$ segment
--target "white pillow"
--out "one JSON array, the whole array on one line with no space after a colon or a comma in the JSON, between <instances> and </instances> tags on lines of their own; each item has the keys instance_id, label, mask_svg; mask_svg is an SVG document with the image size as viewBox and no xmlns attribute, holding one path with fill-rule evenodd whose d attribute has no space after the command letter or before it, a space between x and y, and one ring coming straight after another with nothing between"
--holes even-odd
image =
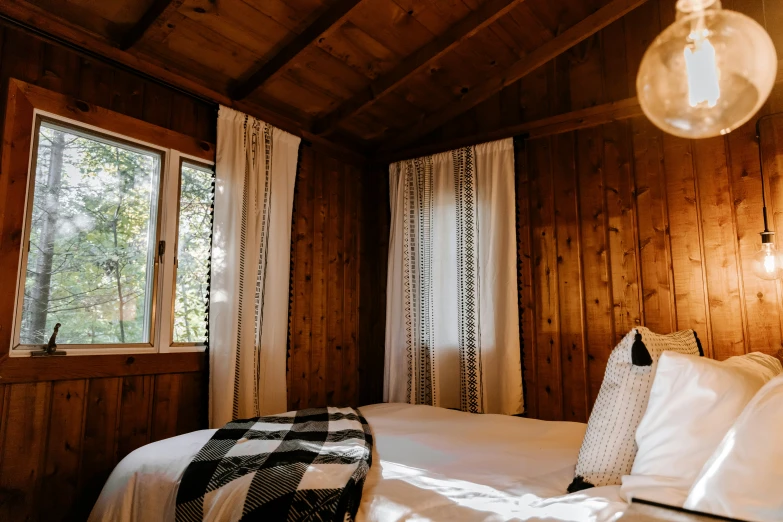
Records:
<instances>
[{"instance_id":1,"label":"white pillow","mask_svg":"<svg viewBox=\"0 0 783 522\"><path fill-rule=\"evenodd\" d=\"M644 327L639 327L629 332L613 350L608 361L603 381L596 402L589 419L587 431L580 451L574 479L568 489L570 493L596 486L619 485L623 476L630 473L636 452L634 436L645 410L658 359L663 352L669 350L693 356L701 353L700 344L694 330L686 330L664 335L655 333Z\"/></svg>"},{"instance_id":2,"label":"white pillow","mask_svg":"<svg viewBox=\"0 0 783 522\"><path fill-rule=\"evenodd\" d=\"M783 376L778 376L763 387L746 407L704 467L689 494L685 504L686 508L730 517L763 522L778 522L783 520L783 413Z\"/></svg>"},{"instance_id":3,"label":"white pillow","mask_svg":"<svg viewBox=\"0 0 783 522\"><path fill-rule=\"evenodd\" d=\"M630 475L623 477L621 494L627 501L635 497L677 506L683 506L690 489L702 468L746 405L767 382L783 371L777 358L757 352L730 358L722 362L667 352L660 357L646 412L636 432L637 452Z\"/></svg>"}]
</instances>

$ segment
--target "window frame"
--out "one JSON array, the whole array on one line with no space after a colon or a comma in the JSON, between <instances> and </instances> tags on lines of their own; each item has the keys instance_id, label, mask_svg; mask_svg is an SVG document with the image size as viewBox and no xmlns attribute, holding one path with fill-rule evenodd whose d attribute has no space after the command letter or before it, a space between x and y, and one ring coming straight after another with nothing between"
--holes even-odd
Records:
<instances>
[{"instance_id":1,"label":"window frame","mask_svg":"<svg viewBox=\"0 0 783 522\"><path fill-rule=\"evenodd\" d=\"M6 279L14 290L12 294L13 308L8 342L0 341L0 361L4 354L13 357L29 357L32 350L40 349L40 345L24 345L20 343L22 309L29 249L39 134L42 122L47 122L88 135L160 154L161 158L158 187L154 253L162 241L166 241L163 259L155 255L151 289L151 297L149 343L59 345L67 352L67 356L174 353L183 352L203 352L207 343L173 343L174 303L176 288L174 265L178 232L181 165L186 162L214 170L214 145L206 142L16 80L12 79L9 85L8 111L5 132L14 131L15 136L26 130L29 143L24 174L23 208L15 280ZM22 154L13 154L13 164L9 166L7 145L4 144L3 167L22 175ZM0 333L5 325L0 324Z\"/></svg>"},{"instance_id":2,"label":"window frame","mask_svg":"<svg viewBox=\"0 0 783 522\"><path fill-rule=\"evenodd\" d=\"M206 345L205 343L187 342L174 342L174 330L176 295L176 285L178 266L178 260L180 213L181 208L182 172L183 168L186 163L206 170L212 170L214 179L214 163L209 163L180 155L178 165L178 174L175 192L175 199L174 206L176 213L174 220L173 249L173 262L172 260L173 271L171 275L171 308L170 313L168 342L170 351L177 351L194 347L200 347L203 349ZM215 194L213 189L213 205Z\"/></svg>"}]
</instances>

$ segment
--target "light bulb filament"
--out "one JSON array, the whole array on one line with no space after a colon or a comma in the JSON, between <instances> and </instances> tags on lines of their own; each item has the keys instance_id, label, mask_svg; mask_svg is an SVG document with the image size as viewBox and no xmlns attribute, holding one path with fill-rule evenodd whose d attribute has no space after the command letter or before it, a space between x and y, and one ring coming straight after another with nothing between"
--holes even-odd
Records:
<instances>
[{"instance_id":1,"label":"light bulb filament","mask_svg":"<svg viewBox=\"0 0 783 522\"><path fill-rule=\"evenodd\" d=\"M715 49L708 38L706 30L696 30L691 33L689 38L694 42L684 48L688 88L689 103L692 108L705 103L711 108L715 106L720 97L719 70L716 61L716 54Z\"/></svg>"},{"instance_id":2,"label":"light bulb filament","mask_svg":"<svg viewBox=\"0 0 783 522\"><path fill-rule=\"evenodd\" d=\"M770 274L774 273L776 269L776 260L773 254L768 252L765 256L763 262L765 271Z\"/></svg>"}]
</instances>

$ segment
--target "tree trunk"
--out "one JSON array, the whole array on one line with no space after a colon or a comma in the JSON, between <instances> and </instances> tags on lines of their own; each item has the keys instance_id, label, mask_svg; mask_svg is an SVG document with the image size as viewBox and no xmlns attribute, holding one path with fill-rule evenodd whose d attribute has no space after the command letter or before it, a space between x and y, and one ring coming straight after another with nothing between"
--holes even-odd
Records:
<instances>
[{"instance_id":1,"label":"tree trunk","mask_svg":"<svg viewBox=\"0 0 783 522\"><path fill-rule=\"evenodd\" d=\"M183 289L183 294L184 316L184 320L186 331L186 338L187 342L191 342L191 333L189 321L188 317L190 310L188 306L187 292L186 289Z\"/></svg>"},{"instance_id":2,"label":"tree trunk","mask_svg":"<svg viewBox=\"0 0 783 522\"><path fill-rule=\"evenodd\" d=\"M112 222L114 252L116 259L114 268L115 278L119 303L119 314L120 342L125 344L124 317L124 301L121 277L120 257L119 254L117 228L121 209L124 199L124 186L120 169L119 152L115 148L115 161L119 182L119 201Z\"/></svg>"},{"instance_id":3,"label":"tree trunk","mask_svg":"<svg viewBox=\"0 0 783 522\"><path fill-rule=\"evenodd\" d=\"M119 316L120 338L120 343L125 343L124 320L124 301L121 277L121 271L119 257L118 255L115 262L114 271L119 303ZM118 252L118 244L117 227L120 211L122 204L122 198L121 198L116 210L112 224L114 248L115 256Z\"/></svg>"},{"instance_id":4,"label":"tree trunk","mask_svg":"<svg viewBox=\"0 0 783 522\"><path fill-rule=\"evenodd\" d=\"M51 275L54 254L55 236L58 218L59 198L62 177L63 155L65 145L64 134L60 132L55 132L52 141L44 204L44 214L39 243L36 247L40 250L35 262L35 284L31 290L30 335L33 343L45 343L47 338L46 325L50 293Z\"/></svg>"}]
</instances>

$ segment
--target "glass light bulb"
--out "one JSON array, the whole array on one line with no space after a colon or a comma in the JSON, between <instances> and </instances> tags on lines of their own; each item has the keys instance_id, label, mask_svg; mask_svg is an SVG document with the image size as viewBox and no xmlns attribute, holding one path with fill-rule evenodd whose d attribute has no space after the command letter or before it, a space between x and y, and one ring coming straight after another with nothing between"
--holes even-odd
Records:
<instances>
[{"instance_id":1,"label":"glass light bulb","mask_svg":"<svg viewBox=\"0 0 783 522\"><path fill-rule=\"evenodd\" d=\"M725 134L745 123L760 109L772 90L777 69L777 58L773 42L765 30L751 18L740 13L721 9L718 0L678 0L678 20L662 32L648 48L641 62L637 79L637 93L641 107L648 118L657 126L668 133L687 138L704 138Z\"/></svg>"},{"instance_id":2,"label":"glass light bulb","mask_svg":"<svg viewBox=\"0 0 783 522\"><path fill-rule=\"evenodd\" d=\"M780 253L775 247L774 243L769 242L767 243L762 243L761 248L754 256L754 270L757 276L763 279L772 280L779 278L781 276L783 267L783 259Z\"/></svg>"}]
</instances>

